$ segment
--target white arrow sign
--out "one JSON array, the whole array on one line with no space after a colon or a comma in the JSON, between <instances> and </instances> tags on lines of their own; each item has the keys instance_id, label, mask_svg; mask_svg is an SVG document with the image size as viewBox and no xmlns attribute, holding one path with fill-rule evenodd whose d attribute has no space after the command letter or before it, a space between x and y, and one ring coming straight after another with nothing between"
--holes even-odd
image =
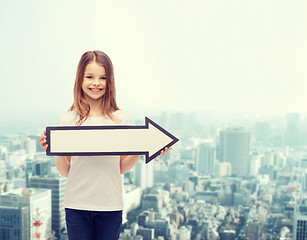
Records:
<instances>
[{"instance_id":1,"label":"white arrow sign","mask_svg":"<svg viewBox=\"0 0 307 240\"><path fill-rule=\"evenodd\" d=\"M159 155L161 151L166 147L170 147L180 140L178 139L160 126L145 116L145 126L116 125L108 126L67 126L47 127L46 129L47 143L48 141L47 155L56 156L83 156L106 155L146 155L146 164Z\"/></svg>"}]
</instances>

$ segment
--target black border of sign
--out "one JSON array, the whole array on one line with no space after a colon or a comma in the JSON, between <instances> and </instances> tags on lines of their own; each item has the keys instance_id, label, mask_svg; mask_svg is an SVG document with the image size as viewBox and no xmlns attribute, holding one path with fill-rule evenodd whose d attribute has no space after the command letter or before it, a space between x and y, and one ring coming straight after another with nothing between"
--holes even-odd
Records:
<instances>
[{"instance_id":1,"label":"black border of sign","mask_svg":"<svg viewBox=\"0 0 307 240\"><path fill-rule=\"evenodd\" d=\"M180 140L147 117L145 117L145 126L124 125L100 126L63 126L47 127L46 129L47 143L50 143L50 132L58 130L83 130L118 129L149 129L149 123L156 127L162 132L174 140L162 148L151 156L149 156L149 151L139 152L84 152L77 152L79 153L73 152L74 153L69 152L65 153L61 152L62 153L51 152L49 145L46 152L47 156L86 156L109 155L145 155L146 164L158 156L159 156L161 151L165 149L165 147L170 147Z\"/></svg>"}]
</instances>

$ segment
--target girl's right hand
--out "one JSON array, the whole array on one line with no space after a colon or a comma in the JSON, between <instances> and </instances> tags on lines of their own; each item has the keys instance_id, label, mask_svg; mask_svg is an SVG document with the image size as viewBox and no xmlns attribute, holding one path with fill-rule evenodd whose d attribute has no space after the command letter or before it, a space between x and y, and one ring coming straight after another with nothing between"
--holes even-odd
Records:
<instances>
[{"instance_id":1,"label":"girl's right hand","mask_svg":"<svg viewBox=\"0 0 307 240\"><path fill-rule=\"evenodd\" d=\"M43 148L45 152L47 150L48 146L46 136L46 131L44 131L44 136L43 136L39 139L40 143L39 146Z\"/></svg>"}]
</instances>

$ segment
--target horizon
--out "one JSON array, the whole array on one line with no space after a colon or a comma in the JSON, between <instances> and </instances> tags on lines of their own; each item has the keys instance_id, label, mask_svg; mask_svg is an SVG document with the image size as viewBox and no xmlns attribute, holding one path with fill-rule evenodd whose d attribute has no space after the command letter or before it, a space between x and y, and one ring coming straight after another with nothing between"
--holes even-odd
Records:
<instances>
[{"instance_id":1,"label":"horizon","mask_svg":"<svg viewBox=\"0 0 307 240\"><path fill-rule=\"evenodd\" d=\"M147 114L143 111L134 110L128 111L125 109L121 109L128 112L133 123L138 123L135 125L143 125L143 122L140 123L143 119L145 124L145 117L148 117L154 121L155 119L160 117L164 114L169 117L175 114L180 114L185 117L192 113L197 122L203 126L213 126L219 124L229 124L229 126L243 126L252 125L258 122L262 122L275 123L278 127L281 124L285 124L287 115L292 113L299 114L299 118L300 125L305 131L307 128L307 113L290 112L274 114L263 114L248 112L223 112L204 110L185 112L173 110L172 111L158 110L150 110ZM35 119L33 115L29 118L24 118L24 123L21 123L19 119L13 119L8 123L2 124L3 119L0 120L0 136L5 136L19 134L35 133L38 134L48 126L56 126L58 120L63 112L58 111L43 117L35 114Z\"/></svg>"}]
</instances>

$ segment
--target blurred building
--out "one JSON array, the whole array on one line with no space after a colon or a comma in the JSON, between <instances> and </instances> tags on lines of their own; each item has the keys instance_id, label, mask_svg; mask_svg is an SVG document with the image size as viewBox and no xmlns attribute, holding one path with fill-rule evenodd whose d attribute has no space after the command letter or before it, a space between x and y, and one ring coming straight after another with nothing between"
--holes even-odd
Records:
<instances>
[{"instance_id":1,"label":"blurred building","mask_svg":"<svg viewBox=\"0 0 307 240\"><path fill-rule=\"evenodd\" d=\"M255 139L256 143L263 144L263 145L269 143L269 142L271 139L271 135L270 124L267 122L256 122L254 125L254 131Z\"/></svg>"},{"instance_id":2,"label":"blurred building","mask_svg":"<svg viewBox=\"0 0 307 240\"><path fill-rule=\"evenodd\" d=\"M141 235L143 240L150 240L154 239L154 234L155 232L153 228L146 228L140 227L137 232L140 236Z\"/></svg>"},{"instance_id":3,"label":"blurred building","mask_svg":"<svg viewBox=\"0 0 307 240\"><path fill-rule=\"evenodd\" d=\"M232 170L231 170L232 168L231 163L227 162L217 162L216 164L215 175L216 177L220 177L229 176L232 174Z\"/></svg>"},{"instance_id":4,"label":"blurred building","mask_svg":"<svg viewBox=\"0 0 307 240\"><path fill-rule=\"evenodd\" d=\"M207 142L209 143L203 143L198 146L196 154L196 172L197 172L204 175L211 175L215 173L216 155L216 145L215 143L211 143Z\"/></svg>"},{"instance_id":5,"label":"blurred building","mask_svg":"<svg viewBox=\"0 0 307 240\"><path fill-rule=\"evenodd\" d=\"M0 182L4 182L7 178L6 177L6 162L4 160L0 160Z\"/></svg>"},{"instance_id":6,"label":"blurred building","mask_svg":"<svg viewBox=\"0 0 307 240\"><path fill-rule=\"evenodd\" d=\"M2 145L0 145L0 160L2 160L6 161L8 158L8 151L7 147L6 147Z\"/></svg>"},{"instance_id":7,"label":"blurred building","mask_svg":"<svg viewBox=\"0 0 307 240\"><path fill-rule=\"evenodd\" d=\"M190 240L191 238L191 227L187 228L184 226L182 226L173 233L170 239L173 240Z\"/></svg>"},{"instance_id":8,"label":"blurred building","mask_svg":"<svg viewBox=\"0 0 307 240\"><path fill-rule=\"evenodd\" d=\"M29 182L31 177L34 176L41 176L39 177L50 176L51 174L51 161L49 160L27 160L26 163L26 168L25 173L26 177L27 187L29 187Z\"/></svg>"},{"instance_id":9,"label":"blurred building","mask_svg":"<svg viewBox=\"0 0 307 240\"><path fill-rule=\"evenodd\" d=\"M60 177L51 178L53 177L46 177L34 176L30 178L29 185L32 188L49 189L51 190L52 198L52 229L55 233L55 236L59 239L61 239L61 234L64 230L66 226L65 223L64 200L64 195L66 182L66 178Z\"/></svg>"},{"instance_id":10,"label":"blurred building","mask_svg":"<svg viewBox=\"0 0 307 240\"><path fill-rule=\"evenodd\" d=\"M230 128L220 132L220 142L219 147L220 155L219 153L220 162L230 162L232 167L232 173L240 176L244 176L248 175L249 171L249 153L250 133L246 131L241 128Z\"/></svg>"},{"instance_id":11,"label":"blurred building","mask_svg":"<svg viewBox=\"0 0 307 240\"><path fill-rule=\"evenodd\" d=\"M18 239L16 235L23 235L25 239L37 239L46 240L52 238L51 229L51 190L43 189L16 189L0 195L0 207L1 211L0 218L0 233L1 239L6 240ZM19 216L14 217L14 212ZM25 219L21 219L22 217L26 217Z\"/></svg>"},{"instance_id":12,"label":"blurred building","mask_svg":"<svg viewBox=\"0 0 307 240\"><path fill-rule=\"evenodd\" d=\"M140 161L136 164L134 171L135 176L134 179L134 184L139 187L143 190L143 189L152 187L154 183L154 167L153 163L145 164L143 157L142 157Z\"/></svg>"},{"instance_id":13,"label":"blurred building","mask_svg":"<svg viewBox=\"0 0 307 240\"><path fill-rule=\"evenodd\" d=\"M162 208L163 201L162 197L158 194L148 194L144 196L142 200L142 209L144 210L149 209L153 209L157 211L161 208Z\"/></svg>"},{"instance_id":14,"label":"blurred building","mask_svg":"<svg viewBox=\"0 0 307 240\"><path fill-rule=\"evenodd\" d=\"M289 146L296 146L299 144L300 136L299 127L300 129L300 114L298 113L288 113L286 116L287 127L286 130L286 144Z\"/></svg>"},{"instance_id":15,"label":"blurred building","mask_svg":"<svg viewBox=\"0 0 307 240\"><path fill-rule=\"evenodd\" d=\"M262 160L260 156L253 156L250 160L250 167L249 172L251 176L257 176L259 172L259 170L261 167L261 160Z\"/></svg>"},{"instance_id":16,"label":"blurred building","mask_svg":"<svg viewBox=\"0 0 307 240\"><path fill-rule=\"evenodd\" d=\"M247 221L246 230L246 234L248 238L248 239L253 240L261 240L261 236L262 230L261 224L255 219L252 219Z\"/></svg>"},{"instance_id":17,"label":"blurred building","mask_svg":"<svg viewBox=\"0 0 307 240\"><path fill-rule=\"evenodd\" d=\"M179 164L174 163L176 164L171 164L168 168L168 179L169 183L172 183L176 185L181 185L182 183L183 182L189 180L190 175L189 171L190 170L183 165Z\"/></svg>"},{"instance_id":18,"label":"blurred building","mask_svg":"<svg viewBox=\"0 0 307 240\"><path fill-rule=\"evenodd\" d=\"M24 144L26 146L24 146L27 153L30 154L35 154L37 150L37 141L35 139L27 138L26 137Z\"/></svg>"},{"instance_id":19,"label":"blurred building","mask_svg":"<svg viewBox=\"0 0 307 240\"><path fill-rule=\"evenodd\" d=\"M0 205L0 239L4 240L8 239L9 240L30 240L30 222L29 220L30 218L29 213L30 215L29 207L25 205L23 206L18 206Z\"/></svg>"},{"instance_id":20,"label":"blurred building","mask_svg":"<svg viewBox=\"0 0 307 240\"><path fill-rule=\"evenodd\" d=\"M164 239L168 239L170 236L170 228L169 221L167 220L155 220L153 221L148 221L145 223L145 227L150 229L154 229L154 234L155 238L158 238L160 236L164 237Z\"/></svg>"},{"instance_id":21,"label":"blurred building","mask_svg":"<svg viewBox=\"0 0 307 240\"><path fill-rule=\"evenodd\" d=\"M226 229L222 230L219 234L220 236L220 240L235 240L236 235L236 231L231 229Z\"/></svg>"},{"instance_id":22,"label":"blurred building","mask_svg":"<svg viewBox=\"0 0 307 240\"><path fill-rule=\"evenodd\" d=\"M297 205L294 209L294 214L293 221L294 219L293 226L293 240L303 240L307 239L307 208L304 206Z\"/></svg>"}]
</instances>

